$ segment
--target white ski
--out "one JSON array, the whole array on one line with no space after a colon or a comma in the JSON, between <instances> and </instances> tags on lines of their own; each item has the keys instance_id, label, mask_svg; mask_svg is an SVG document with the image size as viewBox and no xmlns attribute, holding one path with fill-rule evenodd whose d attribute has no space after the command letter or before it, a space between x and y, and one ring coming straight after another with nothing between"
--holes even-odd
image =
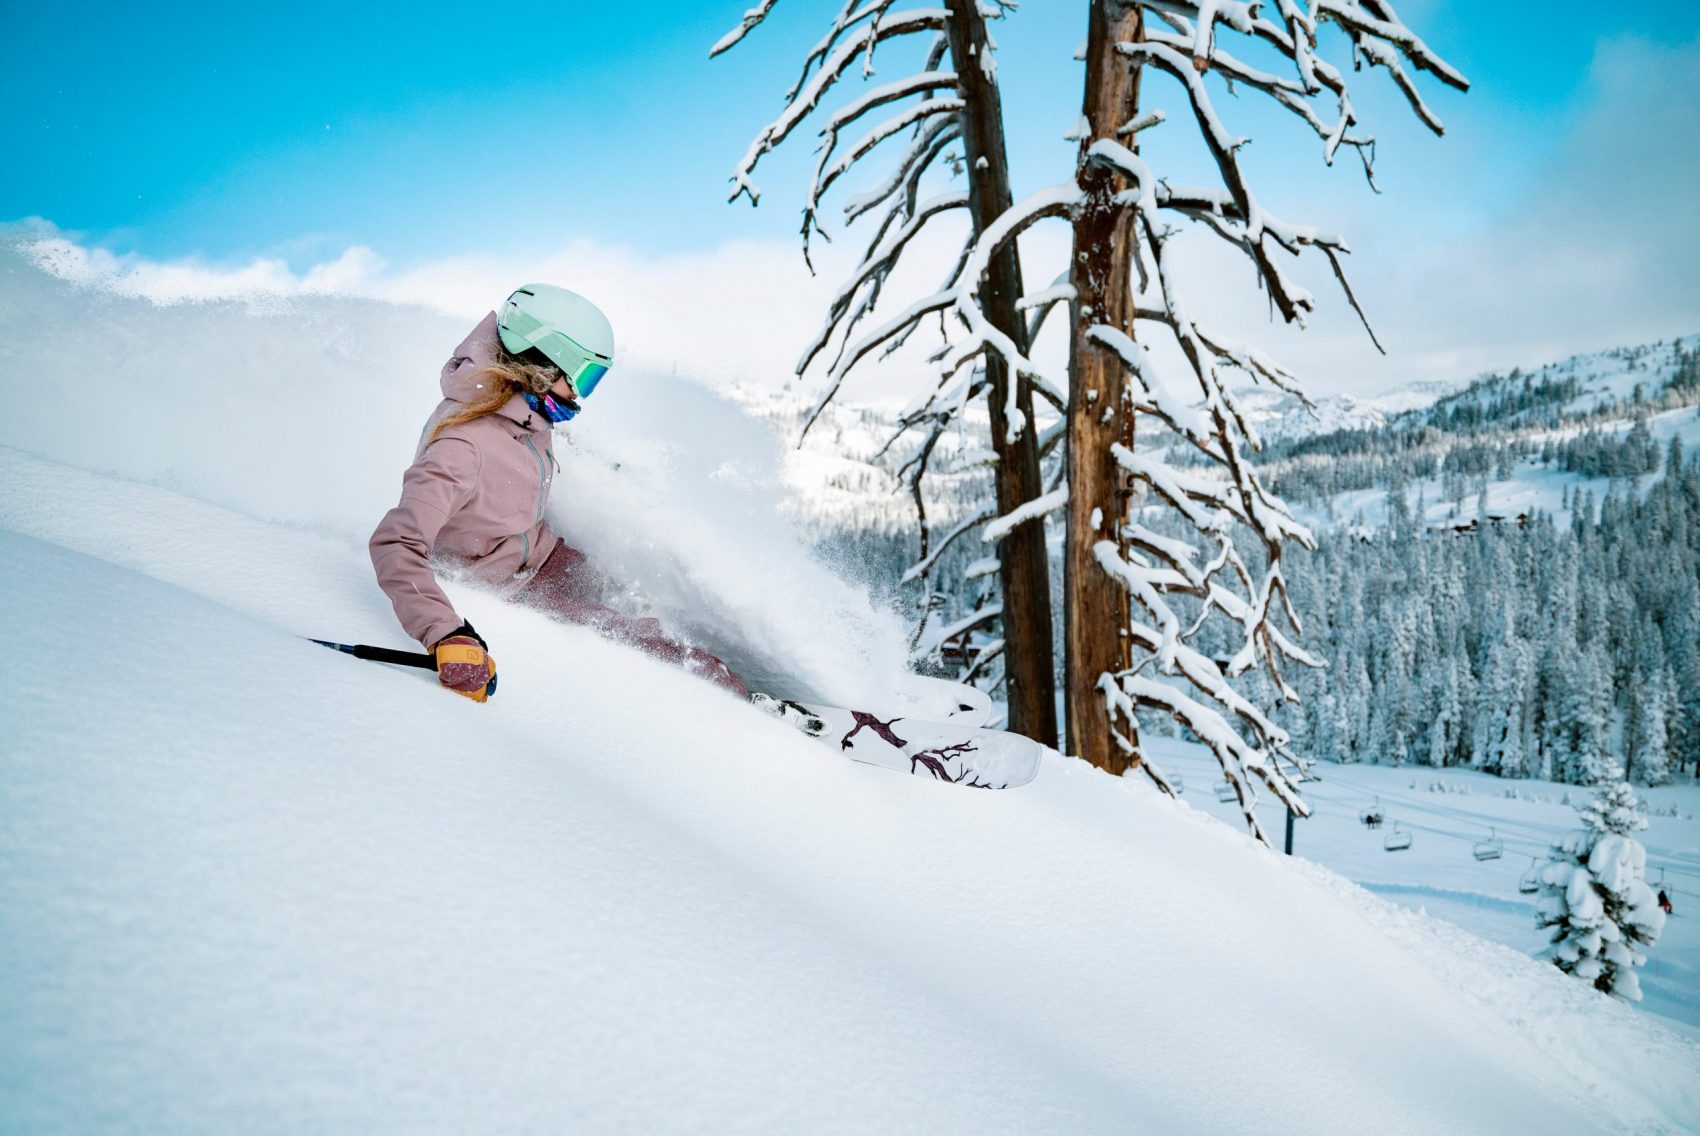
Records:
<instances>
[{"instance_id":1,"label":"white ski","mask_svg":"<svg viewBox=\"0 0 1700 1136\"><path fill-rule=\"evenodd\" d=\"M916 717L890 716L814 703L807 704L755 695L755 704L847 757L869 764L975 788L1001 789L1025 785L1037 776L1044 748L1030 739L1007 732L977 728L954 721L932 721Z\"/></svg>"}]
</instances>

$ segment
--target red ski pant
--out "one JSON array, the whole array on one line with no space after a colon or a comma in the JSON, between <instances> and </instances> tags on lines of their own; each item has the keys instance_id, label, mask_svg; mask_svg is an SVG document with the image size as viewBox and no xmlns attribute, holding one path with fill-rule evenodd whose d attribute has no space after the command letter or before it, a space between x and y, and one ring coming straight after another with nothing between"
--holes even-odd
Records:
<instances>
[{"instance_id":1,"label":"red ski pant","mask_svg":"<svg viewBox=\"0 0 1700 1136\"><path fill-rule=\"evenodd\" d=\"M605 578L587 563L584 553L559 542L539 570L515 597L516 601L573 623L593 628L608 638L638 648L653 657L684 668L716 683L740 698L748 698L749 691L720 658L665 636L657 619L628 617L603 604L607 589Z\"/></svg>"}]
</instances>

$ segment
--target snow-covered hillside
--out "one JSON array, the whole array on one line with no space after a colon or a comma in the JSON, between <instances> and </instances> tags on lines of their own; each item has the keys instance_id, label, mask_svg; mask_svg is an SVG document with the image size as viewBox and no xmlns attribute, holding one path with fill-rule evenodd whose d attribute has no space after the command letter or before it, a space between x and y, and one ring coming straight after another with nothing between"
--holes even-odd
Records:
<instances>
[{"instance_id":1,"label":"snow-covered hillside","mask_svg":"<svg viewBox=\"0 0 1700 1136\"><path fill-rule=\"evenodd\" d=\"M324 536L7 451L0 546L8 597L0 627L31 654L5 705L0 770L10 820L0 838L0 896L10 957L0 1022L9 1069L0 1103L18 1131L578 1130L582 1131L1360 1132L1366 1116L1387 1132L1676 1132L1700 1122L1700 1048L1533 960L1472 948L1317 869L1264 852L1236 831L1074 762L1054 758L1026 790L978 794L852 764L700 683L584 633L456 588L457 601L501 649L503 692L486 708L444 696L426 679L328 653L295 637L330 625L375 637L386 616L359 552ZM1221 1092L1225 1066L1249 1092Z\"/></svg>"},{"instance_id":2,"label":"snow-covered hillside","mask_svg":"<svg viewBox=\"0 0 1700 1136\"><path fill-rule=\"evenodd\" d=\"M1366 417L1306 433L1268 435L1288 445L1275 447L1265 459L1277 484L1292 497L1306 523L1321 529L1347 524L1371 531L1385 523L1387 489L1398 482L1415 517L1428 528L1443 528L1540 511L1567 521L1570 499L1580 492L1599 498L1612 488L1611 479L1565 470L1536 452L1590 433L1621 438L1639 421L1654 442L1664 447L1675 437L1691 452L1700 438L1700 393L1690 385L1675 391L1667 389L1700 348L1700 335L1576 356L1526 371L1480 377L1378 422ZM1320 494L1314 491L1312 470L1331 467L1359 471L1350 488ZM1655 470L1638 485L1642 491L1662 474Z\"/></svg>"},{"instance_id":3,"label":"snow-covered hillside","mask_svg":"<svg viewBox=\"0 0 1700 1136\"><path fill-rule=\"evenodd\" d=\"M1557 395L1556 410L1567 417L1635 403L1638 388L1642 397L1650 397L1671 375L1685 354L1700 349L1700 334L1648 344L1632 345L1578 355L1507 373L1482 376L1433 404L1434 414L1411 413L1401 417L1400 424L1407 427L1444 420L1470 410L1482 411L1492 426L1504 429L1523 424L1539 415L1504 407L1507 397L1526 387L1551 387Z\"/></svg>"},{"instance_id":4,"label":"snow-covered hillside","mask_svg":"<svg viewBox=\"0 0 1700 1136\"><path fill-rule=\"evenodd\" d=\"M935 1132L1676 1133L1700 1128L1700 1046L1541 964L1403 911L1316 865L1275 855L1190 807L1054 754L1023 790L974 792L854 764L683 673L450 580L450 596L491 640L503 687L485 707L443 694L427 676L357 661L302 641L303 634L404 645L362 548L434 399L437 361L463 333L429 313L339 302L159 308L37 281L5 260L0 313L0 631L15 653L0 713L0 943L0 1112L8 1132ZM784 521L782 461L769 431L690 383L634 373L610 384L572 427L555 519L634 585L631 599L738 660L850 699L888 683L907 646L896 621L818 563ZM65 328L102 326L71 369L54 365Z\"/></svg>"},{"instance_id":5,"label":"snow-covered hillside","mask_svg":"<svg viewBox=\"0 0 1700 1136\"><path fill-rule=\"evenodd\" d=\"M1511 462L1504 476L1485 477L1476 488L1457 498L1449 497L1443 476L1419 478L1405 485L1405 498L1412 514L1428 529L1438 529L1510 519L1539 510L1552 516L1559 523L1569 523L1570 501L1585 493L1597 500L1618 487L1612 479L1568 472L1539 457L1522 457ZM1387 521L1387 487L1377 486L1338 493L1321 503L1296 507L1295 512L1308 524L1321 530L1347 523L1363 531L1374 531ZM1690 454L1700 447L1700 406L1687 406L1647 416L1646 428L1653 441L1663 447L1676 438ZM1578 427L1531 432L1527 439L1536 446L1547 439L1576 437ZM1613 419L1595 427L1604 434L1621 436L1631 429L1630 419ZM1660 470L1639 477L1637 489L1643 490L1664 475Z\"/></svg>"},{"instance_id":6,"label":"snow-covered hillside","mask_svg":"<svg viewBox=\"0 0 1700 1136\"><path fill-rule=\"evenodd\" d=\"M805 434L805 428L816 409L818 395L794 385L780 390L739 387L728 392L751 416L767 424L786 445L784 472L788 512L811 532L822 535L851 530L910 535L916 530L916 511L907 481L895 475L922 439L920 430L894 441L905 407L895 403L865 404L835 400L822 409ZM970 408L964 416L966 428L946 435L937 446L924 490L930 523L947 529L978 508L990 486L991 451L985 440L990 422L982 409Z\"/></svg>"},{"instance_id":7,"label":"snow-covered hillside","mask_svg":"<svg viewBox=\"0 0 1700 1136\"><path fill-rule=\"evenodd\" d=\"M1461 389L1465 384L1457 381L1427 380L1413 383L1382 395L1365 398L1342 395L1318 397L1309 408L1297 397L1267 386L1249 386L1237 392L1243 413L1265 441L1293 440L1340 430L1373 430L1383 427L1399 414L1428 407L1440 399Z\"/></svg>"},{"instance_id":8,"label":"snow-covered hillside","mask_svg":"<svg viewBox=\"0 0 1700 1136\"><path fill-rule=\"evenodd\" d=\"M1272 448L1266 458L1278 480L1290 447L1301 442L1324 447L1330 435L1352 436L1354 445L1376 451L1379 432L1460 431L1534 445L1574 436L1584 428L1627 432L1638 394L1648 399L1669 379L1685 352L1700 350L1700 334L1682 339L1575 356L1528 370L1464 379L1428 379L1373 397L1330 396L1307 408L1295 397L1266 386L1250 386L1237 393L1247 420ZM914 508L906 484L892 475L920 438L914 434L883 453L901 416L900 404L834 403L785 459L790 511L815 534L856 530L913 534ZM1440 476L1405 479L1413 509L1421 500L1424 518L1433 526L1467 522L1478 513L1509 516L1535 508L1562 516L1565 491L1592 490L1597 495L1605 487L1524 457L1507 477L1490 480L1486 496L1460 505L1448 496ZM928 492L929 519L943 530L972 512L985 493L984 472L992 460L982 416L969 418L976 430L948 437ZM1303 520L1320 530L1351 523L1374 529L1384 521L1385 481L1300 504ZM778 391L743 388L732 393L739 402L793 445L816 401L812 391L793 388ZM1693 404L1669 409L1645 408L1654 438L1682 437L1686 446L1700 440ZM1527 394L1530 388L1552 392L1549 399Z\"/></svg>"},{"instance_id":9,"label":"snow-covered hillside","mask_svg":"<svg viewBox=\"0 0 1700 1136\"><path fill-rule=\"evenodd\" d=\"M1294 441L1338 431L1413 430L1436 426L1456 428L1461 422L1506 434L1548 415L1572 419L1619 405L1627 407L1635 403L1638 387L1642 397L1650 397L1672 374L1686 353L1700 349L1699 335L1582 354L1522 369L1471 377L1423 380L1371 397L1333 396L1316 399L1314 410L1307 410L1296 398L1266 387L1250 387L1241 394L1249 418L1267 441ZM1539 413L1512 404L1530 388L1549 388L1556 396L1539 404Z\"/></svg>"}]
</instances>

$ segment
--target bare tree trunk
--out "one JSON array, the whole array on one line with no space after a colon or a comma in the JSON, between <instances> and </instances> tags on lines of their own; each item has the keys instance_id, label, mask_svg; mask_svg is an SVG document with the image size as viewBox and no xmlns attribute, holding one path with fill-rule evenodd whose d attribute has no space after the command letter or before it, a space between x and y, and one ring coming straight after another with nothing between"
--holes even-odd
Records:
<instances>
[{"instance_id":1,"label":"bare tree trunk","mask_svg":"<svg viewBox=\"0 0 1700 1136\"><path fill-rule=\"evenodd\" d=\"M1116 204L1115 194L1129 188L1129 181L1106 164L1088 161L1087 150L1096 138L1116 139L1118 128L1133 119L1138 103L1140 68L1115 52L1115 44L1142 38L1141 10L1110 0L1091 0L1083 112L1086 122L1076 176L1086 199L1076 216L1071 281L1076 293L1072 313L1068 447L1069 498L1065 579L1066 682L1068 752L1118 775L1138 763L1116 743L1100 684L1101 676L1121 672L1130 665L1129 598L1124 586L1100 567L1093 545L1109 539L1126 556L1122 527L1133 501L1132 478L1111 457L1112 442L1133 447L1134 427L1124 364L1114 352L1086 337L1093 324L1106 324L1132 336L1136 287L1132 277L1137 250L1132 207ZM1126 722L1123 736L1137 743L1133 722Z\"/></svg>"},{"instance_id":2,"label":"bare tree trunk","mask_svg":"<svg viewBox=\"0 0 1700 1136\"><path fill-rule=\"evenodd\" d=\"M1043 520L1018 525L1000 544L1006 686L1011 730L1052 746L1057 740L1051 599ZM989 64L986 28L976 0L950 0L948 27L951 54L965 106L961 114L973 228L977 235L1012 206L999 87ZM997 458L996 489L998 511L1005 515L1043 493L1030 382L1011 373L1005 359L994 350L985 356L992 441ZM1026 351L1025 329L1016 305L1023 292L1017 249L1012 241L991 260L980 300L989 322ZM1010 441L1006 411L1010 382L1017 382L1017 407L1027 423L1017 440Z\"/></svg>"}]
</instances>

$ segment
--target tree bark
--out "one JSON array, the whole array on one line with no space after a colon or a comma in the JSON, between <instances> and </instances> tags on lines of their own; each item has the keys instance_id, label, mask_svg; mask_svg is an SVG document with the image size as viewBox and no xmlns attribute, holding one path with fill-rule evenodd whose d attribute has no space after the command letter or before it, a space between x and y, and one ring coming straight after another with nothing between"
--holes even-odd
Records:
<instances>
[{"instance_id":1,"label":"tree bark","mask_svg":"<svg viewBox=\"0 0 1700 1136\"><path fill-rule=\"evenodd\" d=\"M1000 544L1006 687L1010 729L1048 745L1057 744L1052 611L1043 520L1018 525ZM985 22L976 0L950 0L948 26L951 54L965 106L961 113L972 222L976 236L1012 206L1000 93L991 67ZM996 495L999 512L1006 514L1043 493L1030 382L1011 373L1007 361L995 351L985 356L992 441L996 458ZM1026 351L1025 327L1016 306L1023 292L1017 249L1012 241L990 261L981 295L982 307L990 323ZM1010 442L1006 411L1010 383L1015 381L1018 411L1026 420L1021 436Z\"/></svg>"},{"instance_id":2,"label":"tree bark","mask_svg":"<svg viewBox=\"0 0 1700 1136\"><path fill-rule=\"evenodd\" d=\"M1069 502L1065 570L1065 625L1068 752L1118 775L1139 763L1116 744L1100 683L1130 666L1130 602L1126 589L1098 564L1093 546L1108 539L1125 557L1127 549L1121 526L1135 503L1132 479L1112 458L1111 443L1134 446L1134 425L1125 366L1112 351L1087 339L1088 329L1101 322L1133 335L1135 302L1134 259L1138 253L1132 206L1117 205L1114 195L1130 187L1127 179L1103 164L1087 161L1087 149L1096 138L1116 138L1116 129L1136 117L1140 67L1115 52L1115 44L1142 38L1141 9L1110 0L1090 0L1083 113L1086 121L1076 175L1085 199L1075 218L1071 281L1073 288L1068 445ZM1121 724L1123 736L1138 744L1133 721Z\"/></svg>"}]
</instances>

